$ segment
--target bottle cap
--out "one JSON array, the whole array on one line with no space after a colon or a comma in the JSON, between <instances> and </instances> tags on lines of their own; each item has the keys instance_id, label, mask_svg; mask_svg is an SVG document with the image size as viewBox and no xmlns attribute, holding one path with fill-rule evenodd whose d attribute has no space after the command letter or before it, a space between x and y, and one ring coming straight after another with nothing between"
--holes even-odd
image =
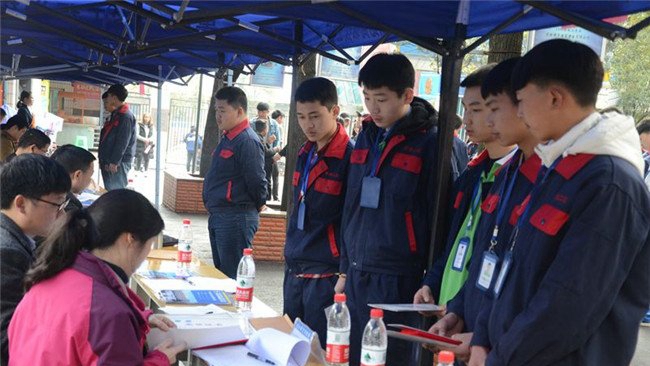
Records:
<instances>
[{"instance_id":1,"label":"bottle cap","mask_svg":"<svg viewBox=\"0 0 650 366\"><path fill-rule=\"evenodd\" d=\"M383 316L383 310L381 309L372 308L370 312L370 317L373 318L382 318Z\"/></svg>"},{"instance_id":2,"label":"bottle cap","mask_svg":"<svg viewBox=\"0 0 650 366\"><path fill-rule=\"evenodd\" d=\"M184 224L182 225L190 225L191 223L190 219L183 219L182 223Z\"/></svg>"},{"instance_id":3,"label":"bottle cap","mask_svg":"<svg viewBox=\"0 0 650 366\"><path fill-rule=\"evenodd\" d=\"M346 295L342 293L340 294L335 294L334 297L334 301L337 302L345 302L346 300Z\"/></svg>"},{"instance_id":4,"label":"bottle cap","mask_svg":"<svg viewBox=\"0 0 650 366\"><path fill-rule=\"evenodd\" d=\"M243 251L243 255L252 255L253 251L253 249L251 248L245 248Z\"/></svg>"},{"instance_id":5,"label":"bottle cap","mask_svg":"<svg viewBox=\"0 0 650 366\"><path fill-rule=\"evenodd\" d=\"M449 351L441 351L438 356L438 361L439 363L452 364L454 363L455 359L454 353Z\"/></svg>"}]
</instances>

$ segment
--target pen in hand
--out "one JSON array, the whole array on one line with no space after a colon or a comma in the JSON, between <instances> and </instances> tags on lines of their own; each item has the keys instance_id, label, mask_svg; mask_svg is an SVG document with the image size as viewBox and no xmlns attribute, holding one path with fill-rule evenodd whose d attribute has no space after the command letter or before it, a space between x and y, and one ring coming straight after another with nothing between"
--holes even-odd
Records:
<instances>
[{"instance_id":1,"label":"pen in hand","mask_svg":"<svg viewBox=\"0 0 650 366\"><path fill-rule=\"evenodd\" d=\"M258 355L251 352L247 352L247 356L251 357L261 362L263 362L271 365L275 365L275 362L272 361L268 359L263 358Z\"/></svg>"}]
</instances>

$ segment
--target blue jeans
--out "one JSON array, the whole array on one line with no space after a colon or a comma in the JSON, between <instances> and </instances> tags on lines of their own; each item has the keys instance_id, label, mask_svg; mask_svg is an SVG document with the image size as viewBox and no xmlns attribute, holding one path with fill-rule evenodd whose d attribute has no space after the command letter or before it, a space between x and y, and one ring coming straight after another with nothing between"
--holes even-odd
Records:
<instances>
[{"instance_id":1,"label":"blue jeans","mask_svg":"<svg viewBox=\"0 0 650 366\"><path fill-rule=\"evenodd\" d=\"M122 189L127 187L128 183L127 175L131 168L132 162L123 162L118 165L118 171L115 173L109 172L104 169L104 167L101 167L101 171L105 189L111 191L109 190Z\"/></svg>"},{"instance_id":2,"label":"blue jeans","mask_svg":"<svg viewBox=\"0 0 650 366\"><path fill-rule=\"evenodd\" d=\"M237 274L237 268L244 249L252 247L252 242L259 225L259 212L255 209L224 209L217 212L211 212L209 218L208 227L214 265L228 277L235 279Z\"/></svg>"}]
</instances>

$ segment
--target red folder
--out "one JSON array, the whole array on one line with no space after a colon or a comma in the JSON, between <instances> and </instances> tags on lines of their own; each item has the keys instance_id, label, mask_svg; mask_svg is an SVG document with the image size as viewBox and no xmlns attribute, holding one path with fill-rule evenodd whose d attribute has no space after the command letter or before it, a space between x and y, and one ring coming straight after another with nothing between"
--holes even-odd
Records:
<instances>
[{"instance_id":1,"label":"red folder","mask_svg":"<svg viewBox=\"0 0 650 366\"><path fill-rule=\"evenodd\" d=\"M387 329L388 336L413 342L437 345L447 347L454 347L459 345L463 342L454 339L434 334L415 328L400 324L388 324L387 327L398 329L396 330Z\"/></svg>"}]
</instances>

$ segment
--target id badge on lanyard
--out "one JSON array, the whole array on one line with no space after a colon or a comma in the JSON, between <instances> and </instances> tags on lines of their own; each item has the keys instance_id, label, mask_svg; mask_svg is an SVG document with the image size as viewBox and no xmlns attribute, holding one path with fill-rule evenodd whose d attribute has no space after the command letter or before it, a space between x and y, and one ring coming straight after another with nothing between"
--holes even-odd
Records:
<instances>
[{"instance_id":1,"label":"id badge on lanyard","mask_svg":"<svg viewBox=\"0 0 650 366\"><path fill-rule=\"evenodd\" d=\"M512 249L506 253L506 254L502 265L497 278L494 288L494 295L498 298L512 266L513 254Z\"/></svg>"},{"instance_id":2,"label":"id badge on lanyard","mask_svg":"<svg viewBox=\"0 0 650 366\"><path fill-rule=\"evenodd\" d=\"M462 237L459 241L451 269L457 271L462 272L464 268L465 260L470 243L471 242L469 237Z\"/></svg>"},{"instance_id":3,"label":"id badge on lanyard","mask_svg":"<svg viewBox=\"0 0 650 366\"><path fill-rule=\"evenodd\" d=\"M486 291L490 288L496 268L498 264L499 260L498 256L494 253L489 251L484 251L483 257L480 270L478 279L476 284L479 289Z\"/></svg>"},{"instance_id":4,"label":"id badge on lanyard","mask_svg":"<svg viewBox=\"0 0 650 366\"><path fill-rule=\"evenodd\" d=\"M305 230L306 206L306 197L308 186L309 176L311 169L315 163L315 161L314 156L315 145L310 151L308 156L302 176L300 187L301 187L299 201L298 205L297 220L297 229L301 230Z\"/></svg>"},{"instance_id":5,"label":"id badge on lanyard","mask_svg":"<svg viewBox=\"0 0 650 366\"><path fill-rule=\"evenodd\" d=\"M383 134L379 131L377 137L374 147L373 145L373 159L371 175L363 178L361 190L360 207L376 209L379 207L382 183L380 178L376 176L379 167L378 166L381 155L383 151L383 147L380 147L380 138Z\"/></svg>"}]
</instances>

